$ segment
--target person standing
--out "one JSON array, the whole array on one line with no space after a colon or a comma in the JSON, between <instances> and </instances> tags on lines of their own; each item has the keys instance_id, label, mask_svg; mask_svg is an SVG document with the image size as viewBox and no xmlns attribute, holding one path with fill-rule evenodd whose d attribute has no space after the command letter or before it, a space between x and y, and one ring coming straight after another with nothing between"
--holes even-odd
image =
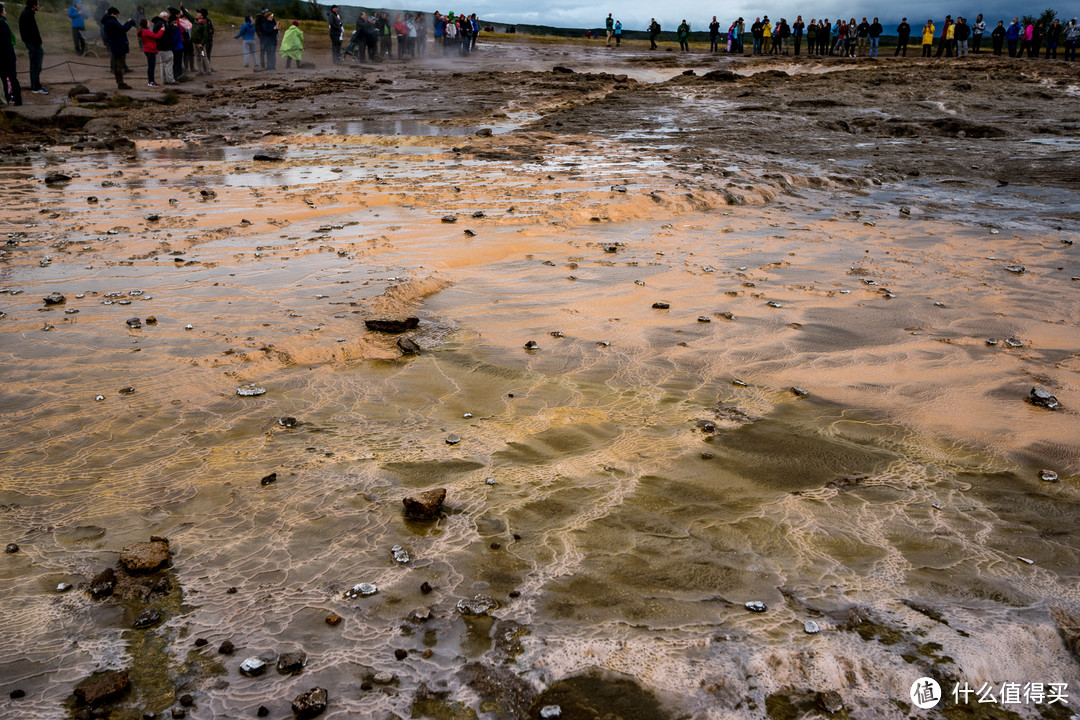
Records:
<instances>
[{"instance_id":1,"label":"person standing","mask_svg":"<svg viewBox=\"0 0 1080 720\"><path fill-rule=\"evenodd\" d=\"M380 36L380 57L392 57L392 27L388 11L384 11L378 14L377 25Z\"/></svg>"},{"instance_id":2,"label":"person standing","mask_svg":"<svg viewBox=\"0 0 1080 720\"><path fill-rule=\"evenodd\" d=\"M50 94L41 84L40 77L43 61L43 43L36 19L36 15L39 5L38 0L28 0L20 16L19 21L20 36L27 49L29 63L30 91L37 94Z\"/></svg>"},{"instance_id":3,"label":"person standing","mask_svg":"<svg viewBox=\"0 0 1080 720\"><path fill-rule=\"evenodd\" d=\"M339 11L339 5L332 5L328 13L329 34L332 48L332 60L333 64L340 64L341 60L341 49L344 32L344 28Z\"/></svg>"},{"instance_id":4,"label":"person standing","mask_svg":"<svg viewBox=\"0 0 1080 720\"><path fill-rule=\"evenodd\" d=\"M777 28L776 34L777 40L773 42L779 43L781 54L788 55L789 53L791 30L785 18L781 18Z\"/></svg>"},{"instance_id":5,"label":"person standing","mask_svg":"<svg viewBox=\"0 0 1080 720\"><path fill-rule=\"evenodd\" d=\"M85 55L86 51L86 44L82 34L85 30L85 21L87 17L87 12L83 7L81 1L77 0L68 8L68 15L70 20L75 53L79 56Z\"/></svg>"},{"instance_id":6,"label":"person standing","mask_svg":"<svg viewBox=\"0 0 1080 720\"><path fill-rule=\"evenodd\" d=\"M102 19L107 44L114 61L113 69L118 89L133 89L124 82L124 70L126 66L126 57L129 51L129 44L127 36L127 31L134 27L134 21L130 19L125 23L118 21L119 9L110 6Z\"/></svg>"},{"instance_id":7,"label":"person standing","mask_svg":"<svg viewBox=\"0 0 1080 720\"><path fill-rule=\"evenodd\" d=\"M689 40L690 26L684 18L682 22L677 29L677 37L680 48L684 52L689 51L688 38Z\"/></svg>"},{"instance_id":8,"label":"person standing","mask_svg":"<svg viewBox=\"0 0 1080 720\"><path fill-rule=\"evenodd\" d=\"M997 26L992 30L991 35L993 54L997 56L1001 56L1006 36L1006 30L1003 25L1003 21L998 21Z\"/></svg>"},{"instance_id":9,"label":"person standing","mask_svg":"<svg viewBox=\"0 0 1080 720\"><path fill-rule=\"evenodd\" d=\"M806 27L807 53L808 56L812 56L816 54L817 42L818 22L816 19L812 19Z\"/></svg>"},{"instance_id":10,"label":"person standing","mask_svg":"<svg viewBox=\"0 0 1080 720\"><path fill-rule=\"evenodd\" d=\"M800 55L800 51L803 35L805 31L805 24L802 19L801 15L798 15L796 20L791 28L792 34L794 41L794 55L796 56Z\"/></svg>"},{"instance_id":11,"label":"person standing","mask_svg":"<svg viewBox=\"0 0 1080 720\"><path fill-rule=\"evenodd\" d=\"M426 55L428 24L426 18L422 12L418 12L415 17L416 37L415 44L417 57L422 57Z\"/></svg>"},{"instance_id":12,"label":"person standing","mask_svg":"<svg viewBox=\"0 0 1080 720\"><path fill-rule=\"evenodd\" d=\"M616 47L619 47L621 43L622 31L623 33L621 20L616 20L614 27L614 35Z\"/></svg>"},{"instance_id":13,"label":"person standing","mask_svg":"<svg viewBox=\"0 0 1080 720\"><path fill-rule=\"evenodd\" d=\"M967 24L966 19L962 17L958 17L954 30L954 41L956 45L956 57L966 57L968 53L968 39L970 35L970 28Z\"/></svg>"},{"instance_id":14,"label":"person standing","mask_svg":"<svg viewBox=\"0 0 1080 720\"><path fill-rule=\"evenodd\" d=\"M17 78L17 60L14 47L16 41L14 34L8 24L5 6L0 2L0 83L3 87L3 100L16 106L22 106L21 87Z\"/></svg>"},{"instance_id":15,"label":"person standing","mask_svg":"<svg viewBox=\"0 0 1080 720\"><path fill-rule=\"evenodd\" d=\"M657 49L656 39L657 39L661 31L661 25L653 17L648 28L650 44L650 49Z\"/></svg>"},{"instance_id":16,"label":"person standing","mask_svg":"<svg viewBox=\"0 0 1080 720\"><path fill-rule=\"evenodd\" d=\"M865 16L860 23L856 27L856 47L855 54L856 56L865 51L868 43L870 25Z\"/></svg>"},{"instance_id":17,"label":"person standing","mask_svg":"<svg viewBox=\"0 0 1080 720\"><path fill-rule=\"evenodd\" d=\"M1064 60L1068 62L1075 62L1077 59L1077 50L1080 43L1080 23L1078 23L1078 18L1074 17L1065 27L1062 33L1064 40L1064 47L1065 49Z\"/></svg>"},{"instance_id":18,"label":"person standing","mask_svg":"<svg viewBox=\"0 0 1080 720\"><path fill-rule=\"evenodd\" d=\"M280 50L280 54L285 58L286 68L290 68L293 60L295 60L297 69L300 69L303 50L303 33L297 20L293 20L285 32L282 39Z\"/></svg>"},{"instance_id":19,"label":"person standing","mask_svg":"<svg viewBox=\"0 0 1080 720\"><path fill-rule=\"evenodd\" d=\"M829 54L829 50L832 25L826 17L823 21L819 21L817 35L819 48L817 54L823 57Z\"/></svg>"},{"instance_id":20,"label":"person standing","mask_svg":"<svg viewBox=\"0 0 1080 720\"><path fill-rule=\"evenodd\" d=\"M249 67L249 60L254 69L258 69L259 67L256 51L256 38L255 25L251 15L247 15L244 22L240 27L234 39L241 39L244 61L244 68Z\"/></svg>"},{"instance_id":21,"label":"person standing","mask_svg":"<svg viewBox=\"0 0 1080 720\"><path fill-rule=\"evenodd\" d=\"M947 14L939 40L938 48L936 53L936 57L940 57L945 53L947 57L952 57L952 52L951 43L954 36L953 22L951 16Z\"/></svg>"},{"instance_id":22,"label":"person standing","mask_svg":"<svg viewBox=\"0 0 1080 720\"><path fill-rule=\"evenodd\" d=\"M910 36L911 28L905 17L897 28L898 39L896 48L894 52L894 57L902 54L905 57Z\"/></svg>"},{"instance_id":23,"label":"person standing","mask_svg":"<svg viewBox=\"0 0 1080 720\"><path fill-rule=\"evenodd\" d=\"M1046 37L1046 59L1052 59L1056 60L1057 54L1057 49L1060 43L1062 27L1056 17L1051 25L1047 30Z\"/></svg>"},{"instance_id":24,"label":"person standing","mask_svg":"<svg viewBox=\"0 0 1080 720\"><path fill-rule=\"evenodd\" d=\"M708 26L710 35L710 53L716 53L719 49L719 37L720 25L716 16L713 16L712 20Z\"/></svg>"},{"instance_id":25,"label":"person standing","mask_svg":"<svg viewBox=\"0 0 1080 720\"><path fill-rule=\"evenodd\" d=\"M606 45L610 46L611 42L614 32L614 20L611 13L609 13L605 21L606 41Z\"/></svg>"},{"instance_id":26,"label":"person standing","mask_svg":"<svg viewBox=\"0 0 1080 720\"><path fill-rule=\"evenodd\" d=\"M929 18L922 31L922 57L927 58L931 57L932 45L936 29L931 20Z\"/></svg>"},{"instance_id":27,"label":"person standing","mask_svg":"<svg viewBox=\"0 0 1080 720\"><path fill-rule=\"evenodd\" d=\"M469 52L475 51L477 39L478 39L480 28L478 19L475 13L469 15L470 37Z\"/></svg>"},{"instance_id":28,"label":"person standing","mask_svg":"<svg viewBox=\"0 0 1080 720\"><path fill-rule=\"evenodd\" d=\"M1023 32L1018 22L1018 18L1014 17L1012 22L1006 30L1005 38L1008 48L1009 58L1016 58L1020 39Z\"/></svg>"},{"instance_id":29,"label":"person standing","mask_svg":"<svg viewBox=\"0 0 1080 720\"><path fill-rule=\"evenodd\" d=\"M986 24L983 19L983 14L979 13L974 24L972 26L972 35L971 39L972 49L974 53L981 53L981 43L986 28Z\"/></svg>"},{"instance_id":30,"label":"person standing","mask_svg":"<svg viewBox=\"0 0 1080 720\"><path fill-rule=\"evenodd\" d=\"M210 35L210 27L206 15L206 9L200 9L196 11L196 16L191 35L199 75L209 75L212 71L208 46Z\"/></svg>"},{"instance_id":31,"label":"person standing","mask_svg":"<svg viewBox=\"0 0 1080 720\"><path fill-rule=\"evenodd\" d=\"M879 45L880 37L883 32L883 27L876 16L868 28L868 35L870 47L869 52L869 57L877 57L879 53Z\"/></svg>"},{"instance_id":32,"label":"person standing","mask_svg":"<svg viewBox=\"0 0 1080 720\"><path fill-rule=\"evenodd\" d=\"M1021 30L1020 41L1017 57L1022 58L1026 49L1030 53L1030 49L1031 41L1034 35L1035 26L1034 21L1031 21Z\"/></svg>"},{"instance_id":33,"label":"person standing","mask_svg":"<svg viewBox=\"0 0 1080 720\"><path fill-rule=\"evenodd\" d=\"M1043 40L1044 29L1041 21L1036 21L1031 28L1031 33L1027 43L1028 59L1039 59L1040 55L1040 51Z\"/></svg>"},{"instance_id":34,"label":"person standing","mask_svg":"<svg viewBox=\"0 0 1080 720\"><path fill-rule=\"evenodd\" d=\"M155 75L158 52L158 42L163 36L165 31L164 26L160 26L156 31L151 29L149 21L144 17L140 22L140 28L136 33L147 61L147 71L148 87L156 87Z\"/></svg>"},{"instance_id":35,"label":"person standing","mask_svg":"<svg viewBox=\"0 0 1080 720\"><path fill-rule=\"evenodd\" d=\"M267 9L257 22L256 26L260 41L260 62L264 70L276 70L277 38L280 27L271 11Z\"/></svg>"}]
</instances>

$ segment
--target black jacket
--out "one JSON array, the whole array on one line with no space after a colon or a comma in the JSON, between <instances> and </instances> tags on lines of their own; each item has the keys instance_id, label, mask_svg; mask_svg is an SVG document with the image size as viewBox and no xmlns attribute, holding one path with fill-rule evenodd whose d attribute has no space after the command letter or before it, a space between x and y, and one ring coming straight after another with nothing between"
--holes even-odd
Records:
<instances>
[{"instance_id":1,"label":"black jacket","mask_svg":"<svg viewBox=\"0 0 1080 720\"><path fill-rule=\"evenodd\" d=\"M134 21L130 20L125 23L121 24L115 16L108 14L102 18L102 25L104 30L106 43L113 54L117 56L126 55L130 49L127 35L127 31L134 26Z\"/></svg>"},{"instance_id":2,"label":"black jacket","mask_svg":"<svg viewBox=\"0 0 1080 720\"><path fill-rule=\"evenodd\" d=\"M331 38L335 40L341 38L343 33L343 25L339 14L330 12L328 17L329 21L329 34Z\"/></svg>"},{"instance_id":3,"label":"black jacket","mask_svg":"<svg viewBox=\"0 0 1080 720\"><path fill-rule=\"evenodd\" d=\"M902 40L907 40L910 36L911 29L909 24L903 21L897 28L898 37Z\"/></svg>"},{"instance_id":4,"label":"black jacket","mask_svg":"<svg viewBox=\"0 0 1080 720\"><path fill-rule=\"evenodd\" d=\"M24 8L20 15L19 20L20 35L24 44L28 46L34 45L39 46L43 44L42 38L36 20L36 12L29 7Z\"/></svg>"},{"instance_id":5,"label":"black jacket","mask_svg":"<svg viewBox=\"0 0 1080 720\"><path fill-rule=\"evenodd\" d=\"M16 56L12 40L14 36L10 28L5 20L0 19L0 73L7 74L16 72Z\"/></svg>"}]
</instances>

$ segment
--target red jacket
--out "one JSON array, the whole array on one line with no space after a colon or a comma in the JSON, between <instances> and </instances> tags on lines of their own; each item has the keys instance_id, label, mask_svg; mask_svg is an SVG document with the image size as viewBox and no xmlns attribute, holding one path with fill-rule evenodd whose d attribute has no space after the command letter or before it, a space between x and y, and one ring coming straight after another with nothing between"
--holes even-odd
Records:
<instances>
[{"instance_id":1,"label":"red jacket","mask_svg":"<svg viewBox=\"0 0 1080 720\"><path fill-rule=\"evenodd\" d=\"M142 43L142 51L145 53L157 53L158 49L156 41L162 38L165 31L164 25L156 34L148 28L140 29L137 34Z\"/></svg>"}]
</instances>

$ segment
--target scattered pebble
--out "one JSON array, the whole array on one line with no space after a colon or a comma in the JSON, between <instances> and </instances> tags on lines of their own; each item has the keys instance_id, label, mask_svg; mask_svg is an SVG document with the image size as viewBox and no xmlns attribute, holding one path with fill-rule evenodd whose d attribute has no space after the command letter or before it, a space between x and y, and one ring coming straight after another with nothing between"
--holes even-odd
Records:
<instances>
[{"instance_id":1,"label":"scattered pebble","mask_svg":"<svg viewBox=\"0 0 1080 720\"><path fill-rule=\"evenodd\" d=\"M1039 471L1039 477L1041 481L1048 482L1057 482L1059 478L1058 473L1051 470L1043 469Z\"/></svg>"},{"instance_id":2,"label":"scattered pebble","mask_svg":"<svg viewBox=\"0 0 1080 720\"><path fill-rule=\"evenodd\" d=\"M1034 565L1034 561L1030 559L1021 556L1017 556L1017 559L1026 564L1030 565Z\"/></svg>"},{"instance_id":3,"label":"scattered pebble","mask_svg":"<svg viewBox=\"0 0 1080 720\"><path fill-rule=\"evenodd\" d=\"M782 303L775 301L768 301L767 305L774 308L781 308L783 307Z\"/></svg>"},{"instance_id":4,"label":"scattered pebble","mask_svg":"<svg viewBox=\"0 0 1080 720\"><path fill-rule=\"evenodd\" d=\"M56 592L61 593L71 590L73 586L69 583L63 582L56 587Z\"/></svg>"},{"instance_id":5,"label":"scattered pebble","mask_svg":"<svg viewBox=\"0 0 1080 720\"><path fill-rule=\"evenodd\" d=\"M1023 342L1017 338L1013 337L1009 337L1004 341L1005 345L1011 348L1018 348L1023 347Z\"/></svg>"},{"instance_id":6,"label":"scattered pebble","mask_svg":"<svg viewBox=\"0 0 1080 720\"><path fill-rule=\"evenodd\" d=\"M446 444L451 445L455 445L461 442L461 438L454 434L449 434L445 439Z\"/></svg>"},{"instance_id":7,"label":"scattered pebble","mask_svg":"<svg viewBox=\"0 0 1080 720\"><path fill-rule=\"evenodd\" d=\"M473 416L473 414L467 412L463 414L463 418L466 419L471 419Z\"/></svg>"},{"instance_id":8,"label":"scattered pebble","mask_svg":"<svg viewBox=\"0 0 1080 720\"><path fill-rule=\"evenodd\" d=\"M390 549L396 562L403 564L410 562L410 557L407 551L403 549L400 545L395 545Z\"/></svg>"},{"instance_id":9,"label":"scattered pebble","mask_svg":"<svg viewBox=\"0 0 1080 720\"><path fill-rule=\"evenodd\" d=\"M652 309L669 309L671 305L667 302L660 301L652 303Z\"/></svg>"},{"instance_id":10,"label":"scattered pebble","mask_svg":"<svg viewBox=\"0 0 1080 720\"><path fill-rule=\"evenodd\" d=\"M404 649L395 649L394 654L396 659L400 661L405 660L408 656L408 651Z\"/></svg>"},{"instance_id":11,"label":"scattered pebble","mask_svg":"<svg viewBox=\"0 0 1080 720\"><path fill-rule=\"evenodd\" d=\"M5 554L14 554L19 552L20 547L14 543L10 543L5 546Z\"/></svg>"},{"instance_id":12,"label":"scattered pebble","mask_svg":"<svg viewBox=\"0 0 1080 720\"><path fill-rule=\"evenodd\" d=\"M995 338L990 338L986 340L986 345L991 346L995 346L999 343L998 342Z\"/></svg>"},{"instance_id":13,"label":"scattered pebble","mask_svg":"<svg viewBox=\"0 0 1080 720\"><path fill-rule=\"evenodd\" d=\"M325 618L325 623L331 626L335 626L339 624L342 620L341 616L340 616L335 613L329 613Z\"/></svg>"},{"instance_id":14,"label":"scattered pebble","mask_svg":"<svg viewBox=\"0 0 1080 720\"><path fill-rule=\"evenodd\" d=\"M809 391L801 387L797 386L792 386L790 389L793 394L799 397L806 397L810 395Z\"/></svg>"},{"instance_id":15,"label":"scattered pebble","mask_svg":"<svg viewBox=\"0 0 1080 720\"><path fill-rule=\"evenodd\" d=\"M1033 387L1029 393L1029 399L1033 404L1051 409L1055 409L1060 407L1059 400L1048 391L1040 387Z\"/></svg>"},{"instance_id":16,"label":"scattered pebble","mask_svg":"<svg viewBox=\"0 0 1080 720\"><path fill-rule=\"evenodd\" d=\"M254 677L264 673L266 669L266 663L258 657L249 657L242 662L239 668L241 674Z\"/></svg>"},{"instance_id":17,"label":"scattered pebble","mask_svg":"<svg viewBox=\"0 0 1080 720\"><path fill-rule=\"evenodd\" d=\"M808 634L816 634L820 632L820 628L818 624L814 621L806 621L804 624L804 631Z\"/></svg>"},{"instance_id":18,"label":"scattered pebble","mask_svg":"<svg viewBox=\"0 0 1080 720\"><path fill-rule=\"evenodd\" d=\"M361 596L369 596L378 592L377 588L374 584L368 583L360 583L353 586L350 590L345 593L344 597L347 599L354 599Z\"/></svg>"},{"instance_id":19,"label":"scattered pebble","mask_svg":"<svg viewBox=\"0 0 1080 720\"><path fill-rule=\"evenodd\" d=\"M712 319L706 316L699 316L696 320L700 323L710 323Z\"/></svg>"},{"instance_id":20,"label":"scattered pebble","mask_svg":"<svg viewBox=\"0 0 1080 720\"><path fill-rule=\"evenodd\" d=\"M746 603L745 604L745 608L753 612L762 613L767 610L767 606L763 602L759 601L751 601Z\"/></svg>"},{"instance_id":21,"label":"scattered pebble","mask_svg":"<svg viewBox=\"0 0 1080 720\"><path fill-rule=\"evenodd\" d=\"M260 485L264 486L268 485L277 481L277 472L273 472L267 475L266 475L260 479Z\"/></svg>"},{"instance_id":22,"label":"scattered pebble","mask_svg":"<svg viewBox=\"0 0 1080 720\"><path fill-rule=\"evenodd\" d=\"M43 298L44 305L51 305L64 303L66 299L64 295L58 292L53 292Z\"/></svg>"},{"instance_id":23,"label":"scattered pebble","mask_svg":"<svg viewBox=\"0 0 1080 720\"><path fill-rule=\"evenodd\" d=\"M1003 267L1007 271L1018 274L1023 274L1026 270L1025 266L1020 265L1007 265Z\"/></svg>"},{"instance_id":24,"label":"scattered pebble","mask_svg":"<svg viewBox=\"0 0 1080 720\"><path fill-rule=\"evenodd\" d=\"M219 654L227 655L231 655L235 650L234 643L230 640L224 640L220 645L218 649Z\"/></svg>"},{"instance_id":25,"label":"scattered pebble","mask_svg":"<svg viewBox=\"0 0 1080 720\"><path fill-rule=\"evenodd\" d=\"M493 477L490 477L486 478L485 483L488 485L493 485L495 484L495 480Z\"/></svg>"},{"instance_id":26,"label":"scattered pebble","mask_svg":"<svg viewBox=\"0 0 1080 720\"><path fill-rule=\"evenodd\" d=\"M392 672L384 671L375 674L372 678L373 683L385 685L391 683L397 678Z\"/></svg>"},{"instance_id":27,"label":"scattered pebble","mask_svg":"<svg viewBox=\"0 0 1080 720\"><path fill-rule=\"evenodd\" d=\"M142 327L142 323L139 317L134 317L125 321L126 325L132 329L138 329Z\"/></svg>"},{"instance_id":28,"label":"scattered pebble","mask_svg":"<svg viewBox=\"0 0 1080 720\"><path fill-rule=\"evenodd\" d=\"M246 384L236 389L236 394L240 396L258 396L266 393L265 388L252 384Z\"/></svg>"},{"instance_id":29,"label":"scattered pebble","mask_svg":"<svg viewBox=\"0 0 1080 720\"><path fill-rule=\"evenodd\" d=\"M497 602L488 595L482 593L477 595L472 599L463 599L458 601L457 608L462 615L475 616L487 615L489 612L497 607Z\"/></svg>"},{"instance_id":30,"label":"scattered pebble","mask_svg":"<svg viewBox=\"0 0 1080 720\"><path fill-rule=\"evenodd\" d=\"M748 387L748 383L745 382L738 379L733 379L732 382L733 385L741 387Z\"/></svg>"},{"instance_id":31,"label":"scattered pebble","mask_svg":"<svg viewBox=\"0 0 1080 720\"><path fill-rule=\"evenodd\" d=\"M456 223L458 218L454 215L446 215L441 218L442 223Z\"/></svg>"},{"instance_id":32,"label":"scattered pebble","mask_svg":"<svg viewBox=\"0 0 1080 720\"><path fill-rule=\"evenodd\" d=\"M549 705L541 707L540 716L541 720L555 720L561 717L561 707L558 705Z\"/></svg>"},{"instance_id":33,"label":"scattered pebble","mask_svg":"<svg viewBox=\"0 0 1080 720\"><path fill-rule=\"evenodd\" d=\"M192 330L193 328L194 327L190 324L186 324L184 327L185 330Z\"/></svg>"},{"instance_id":34,"label":"scattered pebble","mask_svg":"<svg viewBox=\"0 0 1080 720\"><path fill-rule=\"evenodd\" d=\"M283 427L288 428L295 428L300 422L294 417L290 416L286 416L278 419L278 424Z\"/></svg>"}]
</instances>

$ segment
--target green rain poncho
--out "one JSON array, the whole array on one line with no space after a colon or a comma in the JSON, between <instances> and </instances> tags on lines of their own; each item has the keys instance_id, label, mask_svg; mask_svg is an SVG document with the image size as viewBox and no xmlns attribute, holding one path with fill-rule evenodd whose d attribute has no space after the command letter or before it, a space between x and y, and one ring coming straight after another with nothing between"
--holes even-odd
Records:
<instances>
[{"instance_id":1,"label":"green rain poncho","mask_svg":"<svg viewBox=\"0 0 1080 720\"><path fill-rule=\"evenodd\" d=\"M299 62L301 59L303 51L303 33L299 26L291 25L284 34L280 48L280 55L284 57L289 57Z\"/></svg>"}]
</instances>

